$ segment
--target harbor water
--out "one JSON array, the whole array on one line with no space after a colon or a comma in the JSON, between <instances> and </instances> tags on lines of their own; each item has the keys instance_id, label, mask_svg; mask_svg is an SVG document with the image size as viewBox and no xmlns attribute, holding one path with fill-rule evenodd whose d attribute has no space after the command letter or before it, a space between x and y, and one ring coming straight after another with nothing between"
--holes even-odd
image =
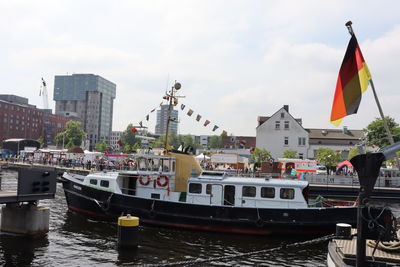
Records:
<instances>
[{"instance_id":1,"label":"harbor water","mask_svg":"<svg viewBox=\"0 0 400 267\"><path fill-rule=\"evenodd\" d=\"M69 212L67 208L61 184L58 184L55 199L40 201L40 205L50 207L50 230L46 238L33 239L2 233L0 237L0 266L128 266L152 264L162 264L200 259L206 259L268 249L303 241L310 237L268 237L224 234L182 230L145 226L140 226L140 239L138 248L127 250L117 250L117 223L96 221L90 220L80 215ZM326 266L327 242L318 245L301 247L294 249L283 249L267 254L259 254L243 257L210 261L200 266ZM1 174L2 182L2 190L16 190L16 181L17 173L3 170ZM400 203L389 203L396 216L400 214Z\"/></svg>"}]
</instances>

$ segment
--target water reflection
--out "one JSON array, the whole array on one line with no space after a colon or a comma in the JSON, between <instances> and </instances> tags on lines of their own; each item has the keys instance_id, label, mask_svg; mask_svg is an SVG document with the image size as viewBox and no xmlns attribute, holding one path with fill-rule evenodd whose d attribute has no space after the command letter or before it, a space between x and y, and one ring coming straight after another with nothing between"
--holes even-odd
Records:
<instances>
[{"instance_id":1,"label":"water reflection","mask_svg":"<svg viewBox=\"0 0 400 267\"><path fill-rule=\"evenodd\" d=\"M0 243L1 251L3 255L0 260L0 264L3 266L28 266L32 265L35 260L40 262L44 259L40 257L48 248L49 242L47 237L37 238L31 238L3 233L0 236Z\"/></svg>"}]
</instances>

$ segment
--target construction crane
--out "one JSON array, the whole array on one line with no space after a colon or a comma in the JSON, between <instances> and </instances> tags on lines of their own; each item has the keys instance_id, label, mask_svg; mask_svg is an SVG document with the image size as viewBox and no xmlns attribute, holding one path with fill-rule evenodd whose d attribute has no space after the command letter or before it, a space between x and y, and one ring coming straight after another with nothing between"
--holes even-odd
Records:
<instances>
[{"instance_id":1,"label":"construction crane","mask_svg":"<svg viewBox=\"0 0 400 267\"><path fill-rule=\"evenodd\" d=\"M42 76L42 84L39 96L42 96L43 102L43 108L45 109L49 109L48 100L48 96L46 83L44 79L43 78Z\"/></svg>"}]
</instances>

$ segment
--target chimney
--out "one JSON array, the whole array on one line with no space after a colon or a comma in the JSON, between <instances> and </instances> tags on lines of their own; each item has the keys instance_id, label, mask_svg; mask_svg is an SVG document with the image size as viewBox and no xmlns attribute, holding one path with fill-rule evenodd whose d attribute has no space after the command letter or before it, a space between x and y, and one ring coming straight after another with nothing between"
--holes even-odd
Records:
<instances>
[{"instance_id":1,"label":"chimney","mask_svg":"<svg viewBox=\"0 0 400 267\"><path fill-rule=\"evenodd\" d=\"M284 105L283 107L289 114L289 105Z\"/></svg>"}]
</instances>

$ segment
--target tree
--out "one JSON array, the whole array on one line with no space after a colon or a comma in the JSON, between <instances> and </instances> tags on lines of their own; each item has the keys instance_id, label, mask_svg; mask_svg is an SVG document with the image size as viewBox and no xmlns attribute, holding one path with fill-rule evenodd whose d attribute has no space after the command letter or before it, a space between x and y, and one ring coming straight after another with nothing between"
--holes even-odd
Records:
<instances>
[{"instance_id":1,"label":"tree","mask_svg":"<svg viewBox=\"0 0 400 267\"><path fill-rule=\"evenodd\" d=\"M40 144L41 149L43 146L44 148L45 142L45 141L43 137L44 136L40 136L37 140Z\"/></svg>"},{"instance_id":2,"label":"tree","mask_svg":"<svg viewBox=\"0 0 400 267\"><path fill-rule=\"evenodd\" d=\"M136 139L137 131L133 130L134 128L133 124L129 124L126 129L122 134L121 136L122 142L125 145L133 146L136 143L141 143L141 140L137 138Z\"/></svg>"},{"instance_id":3,"label":"tree","mask_svg":"<svg viewBox=\"0 0 400 267\"><path fill-rule=\"evenodd\" d=\"M56 140L57 145L62 145L67 148L70 148L76 146L80 146L82 142L82 140L88 135L82 130L81 126L81 122L71 120L66 123L66 127L64 132L61 132L57 134L55 138Z\"/></svg>"},{"instance_id":4,"label":"tree","mask_svg":"<svg viewBox=\"0 0 400 267\"><path fill-rule=\"evenodd\" d=\"M378 146L379 148L383 148L389 145L390 145L385 128L384 127L382 119L377 118L369 124L364 130L366 133L366 141L371 145ZM396 123L394 119L386 115L385 119L388 125L388 127L391 133L394 137L394 141L396 142L400 141L400 136L395 136L400 134L400 128L398 123Z\"/></svg>"},{"instance_id":5,"label":"tree","mask_svg":"<svg viewBox=\"0 0 400 267\"><path fill-rule=\"evenodd\" d=\"M297 151L293 150L288 150L284 151L283 157L286 158L291 158L293 159L298 158L297 153Z\"/></svg>"},{"instance_id":6,"label":"tree","mask_svg":"<svg viewBox=\"0 0 400 267\"><path fill-rule=\"evenodd\" d=\"M251 152L250 159L250 160L254 162L254 169L257 167L261 166L261 162L263 162L270 159L271 157L271 155L269 151L264 149L256 148Z\"/></svg>"},{"instance_id":7,"label":"tree","mask_svg":"<svg viewBox=\"0 0 400 267\"><path fill-rule=\"evenodd\" d=\"M324 164L327 168L335 166L338 163L342 160L341 156L341 152L336 151L332 149L326 148L321 148L316 151L316 160Z\"/></svg>"},{"instance_id":8,"label":"tree","mask_svg":"<svg viewBox=\"0 0 400 267\"><path fill-rule=\"evenodd\" d=\"M354 157L359 154L359 151L357 147L353 147L350 151L348 155L348 158L346 159L350 160Z\"/></svg>"},{"instance_id":9,"label":"tree","mask_svg":"<svg viewBox=\"0 0 400 267\"><path fill-rule=\"evenodd\" d=\"M215 135L210 137L209 146L211 148L220 148L222 144L222 136L219 136Z\"/></svg>"},{"instance_id":10,"label":"tree","mask_svg":"<svg viewBox=\"0 0 400 267\"><path fill-rule=\"evenodd\" d=\"M101 142L96 144L95 147L96 150L102 152L107 150L108 146L106 142L104 141Z\"/></svg>"}]
</instances>

